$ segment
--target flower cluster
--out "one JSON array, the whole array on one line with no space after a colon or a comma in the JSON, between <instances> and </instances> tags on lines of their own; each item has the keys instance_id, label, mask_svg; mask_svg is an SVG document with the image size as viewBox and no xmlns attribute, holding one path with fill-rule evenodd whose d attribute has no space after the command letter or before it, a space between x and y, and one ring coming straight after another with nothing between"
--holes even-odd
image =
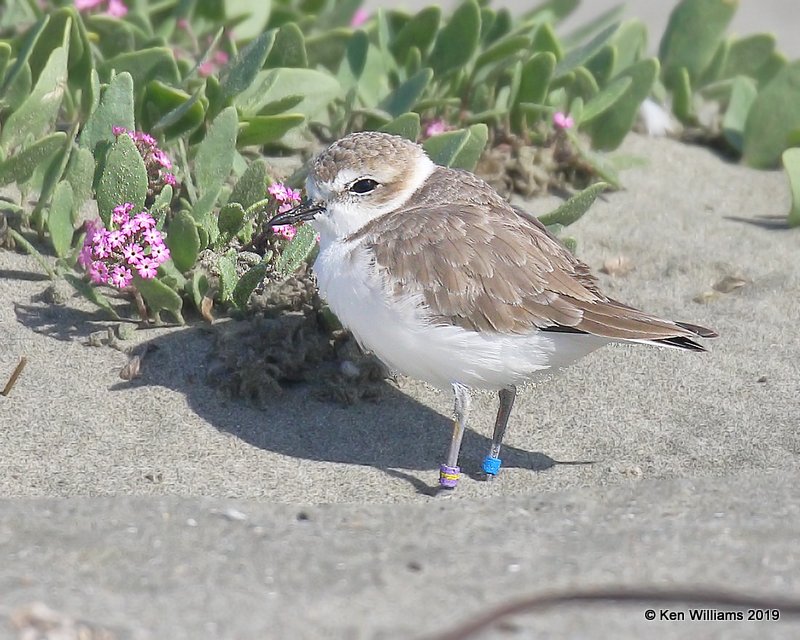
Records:
<instances>
[{"instance_id":1,"label":"flower cluster","mask_svg":"<svg viewBox=\"0 0 800 640\"><path fill-rule=\"evenodd\" d=\"M172 164L166 153L158 147L157 140L145 132L128 130L124 127L114 126L112 130L113 135L117 137L126 133L134 142L145 164L148 176L148 197L152 197L159 193L167 185L176 185L176 178L171 172Z\"/></svg>"},{"instance_id":2,"label":"flower cluster","mask_svg":"<svg viewBox=\"0 0 800 640\"><path fill-rule=\"evenodd\" d=\"M370 14L368 10L363 7L358 7L351 18L350 25L353 28L358 28L365 24L370 18Z\"/></svg>"},{"instance_id":3,"label":"flower cluster","mask_svg":"<svg viewBox=\"0 0 800 640\"><path fill-rule=\"evenodd\" d=\"M207 77L217 72L221 69L228 63L229 59L228 53L222 50L217 50L205 61L199 65L198 72L201 77Z\"/></svg>"},{"instance_id":4,"label":"flower cluster","mask_svg":"<svg viewBox=\"0 0 800 640\"><path fill-rule=\"evenodd\" d=\"M448 131L452 128L444 119L439 118L430 121L425 125L423 137L427 138L441 134Z\"/></svg>"},{"instance_id":5,"label":"flower cluster","mask_svg":"<svg viewBox=\"0 0 800 640\"><path fill-rule=\"evenodd\" d=\"M129 202L114 208L109 229L105 228L101 221L91 221L86 223L86 236L78 260L95 284L106 284L121 289L130 285L133 279L134 272L143 279L151 279L155 277L159 266L170 258L170 253L152 216L145 211L131 216L134 206Z\"/></svg>"},{"instance_id":6,"label":"flower cluster","mask_svg":"<svg viewBox=\"0 0 800 640\"><path fill-rule=\"evenodd\" d=\"M208 35L198 37L194 30L191 22L185 17L177 18L176 25L177 29L184 34L183 42L188 39L188 49L181 46L175 46L173 50L175 57L185 60L190 63L194 62L198 56L205 59L197 65L197 73L203 78L217 74L230 62L230 55L228 51L223 49L210 50L211 46L224 46L226 40L233 50L236 49L234 32L229 27L223 30L223 40L215 44L215 37Z\"/></svg>"},{"instance_id":7,"label":"flower cluster","mask_svg":"<svg viewBox=\"0 0 800 640\"><path fill-rule=\"evenodd\" d=\"M574 121L573 117L569 115L562 112L556 112L553 116L553 122L556 128L560 130L569 129L574 127Z\"/></svg>"},{"instance_id":8,"label":"flower cluster","mask_svg":"<svg viewBox=\"0 0 800 640\"><path fill-rule=\"evenodd\" d=\"M293 208L295 204L299 203L301 199L300 192L292 189L277 181L268 187L268 191L280 204L278 209L278 213L283 213ZM273 226L273 232L287 240L292 240L296 234L297 230L295 226L290 224Z\"/></svg>"},{"instance_id":9,"label":"flower cluster","mask_svg":"<svg viewBox=\"0 0 800 640\"><path fill-rule=\"evenodd\" d=\"M128 9L122 0L75 0L75 8L79 11L84 12L89 11L102 6L107 3L106 13L112 17L122 18L128 13Z\"/></svg>"}]
</instances>

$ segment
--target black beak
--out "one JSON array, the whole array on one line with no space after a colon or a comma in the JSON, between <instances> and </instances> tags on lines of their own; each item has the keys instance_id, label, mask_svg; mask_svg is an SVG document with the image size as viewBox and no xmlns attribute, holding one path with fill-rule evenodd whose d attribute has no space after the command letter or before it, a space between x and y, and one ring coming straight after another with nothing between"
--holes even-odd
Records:
<instances>
[{"instance_id":1,"label":"black beak","mask_svg":"<svg viewBox=\"0 0 800 640\"><path fill-rule=\"evenodd\" d=\"M321 203L313 202L309 200L304 200L300 204L288 211L278 214L268 221L267 226L272 227L277 225L292 224L313 219L317 213L325 210L325 206Z\"/></svg>"}]
</instances>

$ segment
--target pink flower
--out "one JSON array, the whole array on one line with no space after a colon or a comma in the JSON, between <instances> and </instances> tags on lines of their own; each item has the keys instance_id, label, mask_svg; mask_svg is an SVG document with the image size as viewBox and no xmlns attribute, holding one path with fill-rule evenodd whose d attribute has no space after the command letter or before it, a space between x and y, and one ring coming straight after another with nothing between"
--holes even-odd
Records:
<instances>
[{"instance_id":1,"label":"pink flower","mask_svg":"<svg viewBox=\"0 0 800 640\"><path fill-rule=\"evenodd\" d=\"M132 273L130 269L124 266L118 265L113 268L108 278L108 283L116 287L121 289L129 286L132 280Z\"/></svg>"},{"instance_id":2,"label":"pink flower","mask_svg":"<svg viewBox=\"0 0 800 640\"><path fill-rule=\"evenodd\" d=\"M278 225L273 227L273 232L287 240L291 241L295 236L297 232L297 229L294 225L288 224L284 225Z\"/></svg>"},{"instance_id":3,"label":"pink flower","mask_svg":"<svg viewBox=\"0 0 800 640\"><path fill-rule=\"evenodd\" d=\"M166 169L172 168L172 164L167 155L160 149L156 148L152 154L155 161L162 167Z\"/></svg>"},{"instance_id":4,"label":"pink flower","mask_svg":"<svg viewBox=\"0 0 800 640\"><path fill-rule=\"evenodd\" d=\"M89 245L92 249L94 257L101 259L107 257L111 252L111 247L109 243L109 232L104 229L93 232L91 236L91 244Z\"/></svg>"},{"instance_id":5,"label":"pink flower","mask_svg":"<svg viewBox=\"0 0 800 640\"><path fill-rule=\"evenodd\" d=\"M139 276L144 279L152 279L156 277L158 265L156 261L146 256L136 266Z\"/></svg>"},{"instance_id":6,"label":"pink flower","mask_svg":"<svg viewBox=\"0 0 800 640\"><path fill-rule=\"evenodd\" d=\"M133 219L129 219L121 224L121 230L126 236L130 236L139 230L139 224Z\"/></svg>"},{"instance_id":7,"label":"pink flower","mask_svg":"<svg viewBox=\"0 0 800 640\"><path fill-rule=\"evenodd\" d=\"M107 242L109 248L114 249L121 247L125 243L126 238L121 230L114 230L108 233Z\"/></svg>"},{"instance_id":8,"label":"pink flower","mask_svg":"<svg viewBox=\"0 0 800 640\"><path fill-rule=\"evenodd\" d=\"M108 267L103 261L95 261L91 263L88 271L92 282L96 284L103 284L107 282L108 278Z\"/></svg>"},{"instance_id":9,"label":"pink flower","mask_svg":"<svg viewBox=\"0 0 800 640\"><path fill-rule=\"evenodd\" d=\"M109 0L108 7L107 11L110 16L119 18L124 17L128 13L128 9L126 5L120 0Z\"/></svg>"},{"instance_id":10,"label":"pink flower","mask_svg":"<svg viewBox=\"0 0 800 640\"><path fill-rule=\"evenodd\" d=\"M157 140L151 135L141 131L129 130L120 126L114 126L111 131L117 137L123 134L128 135L136 145L139 153L144 161L148 175L148 196L160 193L166 184L175 185L176 181L175 176L163 170L172 169L172 163L167 154L159 148ZM132 209L133 205L126 205Z\"/></svg>"},{"instance_id":11,"label":"pink flower","mask_svg":"<svg viewBox=\"0 0 800 640\"><path fill-rule=\"evenodd\" d=\"M161 243L162 244L152 244L149 256L150 258L160 264L169 260L170 256L170 252L168 248L165 244Z\"/></svg>"},{"instance_id":12,"label":"pink flower","mask_svg":"<svg viewBox=\"0 0 800 640\"><path fill-rule=\"evenodd\" d=\"M272 183L268 188L268 191L280 204L277 210L278 213L284 213L292 209L296 203L300 202L301 198L300 191L291 188L280 182ZM273 232L277 235L287 240L292 240L295 236L297 232L297 228L292 224L273 226Z\"/></svg>"},{"instance_id":13,"label":"pink flower","mask_svg":"<svg viewBox=\"0 0 800 640\"><path fill-rule=\"evenodd\" d=\"M424 137L431 137L448 131L450 127L447 122L440 118L430 121L426 126L424 132Z\"/></svg>"},{"instance_id":14,"label":"pink flower","mask_svg":"<svg viewBox=\"0 0 800 640\"><path fill-rule=\"evenodd\" d=\"M143 279L151 279L156 277L159 265L170 259L170 252L164 241L162 233L155 228L156 222L147 211L142 211L131 218L129 214L133 209L133 205L126 203L114 208L109 228L105 228L100 220L89 221L84 225L87 232L78 259L94 284L104 284L122 289L132 285L135 272Z\"/></svg>"},{"instance_id":15,"label":"pink flower","mask_svg":"<svg viewBox=\"0 0 800 640\"><path fill-rule=\"evenodd\" d=\"M111 219L114 224L121 225L128 221L130 213L134 208L132 203L125 203L114 208L112 214Z\"/></svg>"},{"instance_id":16,"label":"pink flower","mask_svg":"<svg viewBox=\"0 0 800 640\"><path fill-rule=\"evenodd\" d=\"M222 50L217 50L205 61L199 65L198 72L202 78L212 75L227 64L229 60L229 56L227 52Z\"/></svg>"},{"instance_id":17,"label":"pink flower","mask_svg":"<svg viewBox=\"0 0 800 640\"><path fill-rule=\"evenodd\" d=\"M267 188L268 193L280 201L284 201L288 199L287 194L287 187L283 183L277 182L271 185Z\"/></svg>"},{"instance_id":18,"label":"pink flower","mask_svg":"<svg viewBox=\"0 0 800 640\"><path fill-rule=\"evenodd\" d=\"M268 187L268 193L280 202L288 203L295 202L299 202L301 198L300 192L298 190L294 190L282 183L276 182Z\"/></svg>"},{"instance_id":19,"label":"pink flower","mask_svg":"<svg viewBox=\"0 0 800 640\"><path fill-rule=\"evenodd\" d=\"M104 243L98 244L92 249L92 257L102 260L109 257L111 255L112 251L111 247L105 242Z\"/></svg>"},{"instance_id":20,"label":"pink flower","mask_svg":"<svg viewBox=\"0 0 800 640\"><path fill-rule=\"evenodd\" d=\"M100 7L107 2L107 7L106 11L110 16L118 18L124 17L128 13L128 9L122 0L75 0L75 8L79 11L83 12L92 10Z\"/></svg>"},{"instance_id":21,"label":"pink flower","mask_svg":"<svg viewBox=\"0 0 800 640\"><path fill-rule=\"evenodd\" d=\"M92 246L89 244L84 244L78 256L78 263L85 269L91 266L93 260L92 253Z\"/></svg>"},{"instance_id":22,"label":"pink flower","mask_svg":"<svg viewBox=\"0 0 800 640\"><path fill-rule=\"evenodd\" d=\"M138 265L141 260L144 256L143 248L138 243L131 243L122 248L122 254L129 264L134 266Z\"/></svg>"},{"instance_id":23,"label":"pink flower","mask_svg":"<svg viewBox=\"0 0 800 640\"><path fill-rule=\"evenodd\" d=\"M368 10L362 7L359 7L352 16L350 24L351 28L357 28L364 24L368 20L370 16Z\"/></svg>"},{"instance_id":24,"label":"pink flower","mask_svg":"<svg viewBox=\"0 0 800 640\"><path fill-rule=\"evenodd\" d=\"M148 147L153 147L157 146L157 141L150 135L144 132L138 131L133 132L128 132L134 142L141 143Z\"/></svg>"},{"instance_id":25,"label":"pink flower","mask_svg":"<svg viewBox=\"0 0 800 640\"><path fill-rule=\"evenodd\" d=\"M78 260L94 284L105 284L119 288L131 286L134 268L140 277L148 279L156 276L158 266L170 258L170 252L164 243L162 233L154 228L156 223L150 214L145 210L121 223L121 228L113 228L133 210L133 205L126 204L115 207L109 229L104 228L101 221L88 221L85 226L87 233Z\"/></svg>"},{"instance_id":26,"label":"pink flower","mask_svg":"<svg viewBox=\"0 0 800 640\"><path fill-rule=\"evenodd\" d=\"M94 8L102 4L105 0L75 0L75 8L79 11L86 11Z\"/></svg>"},{"instance_id":27,"label":"pink flower","mask_svg":"<svg viewBox=\"0 0 800 640\"><path fill-rule=\"evenodd\" d=\"M87 241L92 249L94 256L102 259L110 254L111 250L107 237L109 233L105 230L96 232L91 236L91 241L88 241L88 235L87 237Z\"/></svg>"},{"instance_id":28,"label":"pink flower","mask_svg":"<svg viewBox=\"0 0 800 640\"><path fill-rule=\"evenodd\" d=\"M553 116L553 122L556 128L561 130L566 129L571 129L574 125L574 119L570 116L561 112L556 112Z\"/></svg>"},{"instance_id":29,"label":"pink flower","mask_svg":"<svg viewBox=\"0 0 800 640\"><path fill-rule=\"evenodd\" d=\"M160 232L157 229L151 228L143 230L142 237L146 243L153 245L158 245L163 244L163 238Z\"/></svg>"},{"instance_id":30,"label":"pink flower","mask_svg":"<svg viewBox=\"0 0 800 640\"><path fill-rule=\"evenodd\" d=\"M134 207L133 203L127 202L123 204L114 207L113 212L116 213L125 213L123 214L128 215L133 211Z\"/></svg>"},{"instance_id":31,"label":"pink flower","mask_svg":"<svg viewBox=\"0 0 800 640\"><path fill-rule=\"evenodd\" d=\"M154 219L150 214L145 211L143 211L135 215L133 219L136 223L140 229L150 229L155 227L156 223Z\"/></svg>"}]
</instances>

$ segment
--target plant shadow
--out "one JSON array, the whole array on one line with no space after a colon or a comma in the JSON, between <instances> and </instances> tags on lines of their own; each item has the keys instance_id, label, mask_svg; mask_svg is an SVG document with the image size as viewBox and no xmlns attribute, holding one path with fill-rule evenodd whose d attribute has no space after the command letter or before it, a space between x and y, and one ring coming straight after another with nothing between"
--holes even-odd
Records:
<instances>
[{"instance_id":1,"label":"plant shadow","mask_svg":"<svg viewBox=\"0 0 800 640\"><path fill-rule=\"evenodd\" d=\"M53 303L46 291L32 297L30 304L15 303L14 310L18 321L35 332L47 335L60 341L87 340L91 334L100 331L106 331L110 324L108 314L100 310L88 311L70 306Z\"/></svg>"},{"instance_id":2,"label":"plant shadow","mask_svg":"<svg viewBox=\"0 0 800 640\"><path fill-rule=\"evenodd\" d=\"M48 281L49 277L47 274L21 270L11 269L0 269L0 279L10 279L33 282L40 282Z\"/></svg>"}]
</instances>

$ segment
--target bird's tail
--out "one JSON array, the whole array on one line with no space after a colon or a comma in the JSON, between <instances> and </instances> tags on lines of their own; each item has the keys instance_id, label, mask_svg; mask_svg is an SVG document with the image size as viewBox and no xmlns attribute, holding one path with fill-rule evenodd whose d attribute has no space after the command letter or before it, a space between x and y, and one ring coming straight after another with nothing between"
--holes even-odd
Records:
<instances>
[{"instance_id":1,"label":"bird's tail","mask_svg":"<svg viewBox=\"0 0 800 640\"><path fill-rule=\"evenodd\" d=\"M647 341L647 343L693 351L701 352L706 351L705 347L686 336L671 337ZM675 322L675 324L684 329L699 337L706 338L713 338L718 337L718 333L713 330L694 324L682 322Z\"/></svg>"}]
</instances>

